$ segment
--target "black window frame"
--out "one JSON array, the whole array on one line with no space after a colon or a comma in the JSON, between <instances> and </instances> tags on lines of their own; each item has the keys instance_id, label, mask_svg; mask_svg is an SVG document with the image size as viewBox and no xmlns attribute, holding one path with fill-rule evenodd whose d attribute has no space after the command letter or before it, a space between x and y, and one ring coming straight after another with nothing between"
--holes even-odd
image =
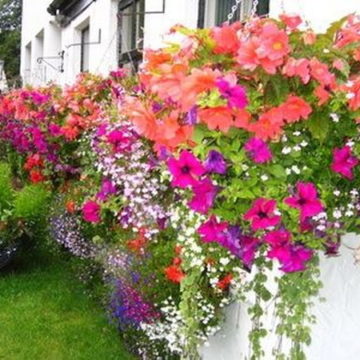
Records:
<instances>
[{"instance_id":1,"label":"black window frame","mask_svg":"<svg viewBox=\"0 0 360 360\"><path fill-rule=\"evenodd\" d=\"M207 3L208 0L199 0L198 5L198 28L204 28L205 24L205 15ZM270 8L270 0L259 0L259 2L257 8L256 15L261 16L265 16L269 14ZM216 11L215 17L215 21L219 26L221 23L219 16L220 14ZM238 17L235 15L232 22L237 21ZM235 4L231 4L230 8L231 10L231 6ZM218 4L218 2L217 4L216 2L216 7ZM226 20L225 18L224 23Z\"/></svg>"},{"instance_id":2,"label":"black window frame","mask_svg":"<svg viewBox=\"0 0 360 360\"><path fill-rule=\"evenodd\" d=\"M142 54L143 46L144 31L145 11L145 0L120 0L118 7L118 13L119 45L118 49L119 57L118 63L119 67L122 67L129 64L129 63L133 63L136 71L139 65L143 59L143 52ZM131 33L130 48L127 52L122 52L122 16L131 16L131 27L132 25ZM132 7L131 15L122 15L121 13L130 7ZM137 41L142 38L142 41ZM138 10L138 4L140 5Z\"/></svg>"}]
</instances>

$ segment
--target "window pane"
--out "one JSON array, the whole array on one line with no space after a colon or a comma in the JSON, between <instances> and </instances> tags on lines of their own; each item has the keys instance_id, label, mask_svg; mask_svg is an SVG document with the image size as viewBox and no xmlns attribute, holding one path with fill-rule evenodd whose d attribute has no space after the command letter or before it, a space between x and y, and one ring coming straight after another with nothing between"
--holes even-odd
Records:
<instances>
[{"instance_id":1,"label":"window pane","mask_svg":"<svg viewBox=\"0 0 360 360\"><path fill-rule=\"evenodd\" d=\"M90 44L89 46L90 38L90 30L89 26L87 27L81 31L81 69L79 69L83 72L84 71L88 71L89 69L90 49Z\"/></svg>"}]
</instances>

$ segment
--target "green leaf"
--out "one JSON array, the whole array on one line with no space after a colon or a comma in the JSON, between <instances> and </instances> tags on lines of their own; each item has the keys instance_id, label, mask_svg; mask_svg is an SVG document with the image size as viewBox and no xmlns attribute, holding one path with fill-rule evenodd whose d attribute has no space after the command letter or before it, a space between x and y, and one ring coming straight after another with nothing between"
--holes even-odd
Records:
<instances>
[{"instance_id":1,"label":"green leaf","mask_svg":"<svg viewBox=\"0 0 360 360\"><path fill-rule=\"evenodd\" d=\"M329 114L323 112L319 112L313 114L306 124L307 124L309 130L314 138L319 140L322 144L328 135L330 118L329 119Z\"/></svg>"}]
</instances>

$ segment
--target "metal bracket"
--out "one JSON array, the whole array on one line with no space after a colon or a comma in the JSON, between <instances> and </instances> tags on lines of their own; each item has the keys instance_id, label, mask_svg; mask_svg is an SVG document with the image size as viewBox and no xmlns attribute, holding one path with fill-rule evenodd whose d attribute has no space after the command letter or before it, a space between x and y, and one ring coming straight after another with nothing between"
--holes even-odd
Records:
<instances>
[{"instance_id":1,"label":"metal bracket","mask_svg":"<svg viewBox=\"0 0 360 360\"><path fill-rule=\"evenodd\" d=\"M166 5L166 0L163 0L162 5L162 10L157 11L139 12L123 13L124 12L120 11L120 16L125 16L142 15L160 14L164 14L165 13Z\"/></svg>"},{"instance_id":2,"label":"metal bracket","mask_svg":"<svg viewBox=\"0 0 360 360\"><path fill-rule=\"evenodd\" d=\"M62 73L64 72L64 59L65 51L62 51L58 53L58 56L40 57L37 58L37 63L40 64L44 63L55 70ZM48 61L46 60L61 60L61 63L59 67L56 67Z\"/></svg>"},{"instance_id":3,"label":"metal bracket","mask_svg":"<svg viewBox=\"0 0 360 360\"><path fill-rule=\"evenodd\" d=\"M101 44L102 38L101 28L100 30L99 28L98 36L98 40L93 42L75 43L64 46L68 49L72 47L79 46L88 45L92 45Z\"/></svg>"}]
</instances>

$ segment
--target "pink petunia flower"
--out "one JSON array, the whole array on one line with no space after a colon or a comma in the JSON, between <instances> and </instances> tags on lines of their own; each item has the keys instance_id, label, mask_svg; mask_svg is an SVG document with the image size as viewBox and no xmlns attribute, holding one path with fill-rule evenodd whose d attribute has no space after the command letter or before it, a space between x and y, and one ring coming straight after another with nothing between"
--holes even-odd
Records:
<instances>
[{"instance_id":1,"label":"pink petunia flower","mask_svg":"<svg viewBox=\"0 0 360 360\"><path fill-rule=\"evenodd\" d=\"M168 167L173 177L172 182L172 186L175 187L185 188L188 186L192 186L196 185L198 181L197 177L198 177L204 174L206 170L198 159L189 151L183 150L180 155L179 159L171 158L168 162Z\"/></svg>"},{"instance_id":2,"label":"pink petunia flower","mask_svg":"<svg viewBox=\"0 0 360 360\"><path fill-rule=\"evenodd\" d=\"M84 220L88 222L97 223L99 223L101 221L100 214L100 208L99 204L93 201L87 201L83 206L82 211Z\"/></svg>"},{"instance_id":3,"label":"pink petunia flower","mask_svg":"<svg viewBox=\"0 0 360 360\"><path fill-rule=\"evenodd\" d=\"M215 216L213 215L212 215L209 220L204 223L198 228L197 232L200 234L202 241L207 242L214 242L223 243L225 238L225 232L228 227L228 223L226 222L218 222Z\"/></svg>"},{"instance_id":4,"label":"pink petunia flower","mask_svg":"<svg viewBox=\"0 0 360 360\"><path fill-rule=\"evenodd\" d=\"M354 156L352 155L350 147L347 145L341 148L335 148L333 151L333 161L331 165L331 170L340 174L347 179L352 180L353 178L353 168L359 164L359 160Z\"/></svg>"},{"instance_id":5,"label":"pink petunia flower","mask_svg":"<svg viewBox=\"0 0 360 360\"><path fill-rule=\"evenodd\" d=\"M264 163L270 161L272 158L272 154L270 149L266 142L262 140L255 137L254 137L250 139L249 139L245 145L245 149L249 154L253 161L257 163Z\"/></svg>"},{"instance_id":6,"label":"pink petunia flower","mask_svg":"<svg viewBox=\"0 0 360 360\"><path fill-rule=\"evenodd\" d=\"M281 220L281 216L275 214L276 205L276 201L263 198L259 198L253 202L252 207L244 216L244 219L252 222L251 226L254 231L261 229L265 229L279 224Z\"/></svg>"},{"instance_id":7,"label":"pink petunia flower","mask_svg":"<svg viewBox=\"0 0 360 360\"><path fill-rule=\"evenodd\" d=\"M302 223L306 218L314 216L321 212L325 208L321 202L318 198L317 190L314 184L310 183L306 183L298 182L296 188L297 186L297 194L294 196L286 198L284 201L289 206L300 210L300 219Z\"/></svg>"},{"instance_id":8,"label":"pink petunia flower","mask_svg":"<svg viewBox=\"0 0 360 360\"><path fill-rule=\"evenodd\" d=\"M209 178L205 178L205 179L200 181L196 184L192 188L194 195L189 203L189 207L193 210L198 212L202 214L206 214L213 205L216 196L218 192L218 187L213 185L213 184Z\"/></svg>"}]
</instances>

